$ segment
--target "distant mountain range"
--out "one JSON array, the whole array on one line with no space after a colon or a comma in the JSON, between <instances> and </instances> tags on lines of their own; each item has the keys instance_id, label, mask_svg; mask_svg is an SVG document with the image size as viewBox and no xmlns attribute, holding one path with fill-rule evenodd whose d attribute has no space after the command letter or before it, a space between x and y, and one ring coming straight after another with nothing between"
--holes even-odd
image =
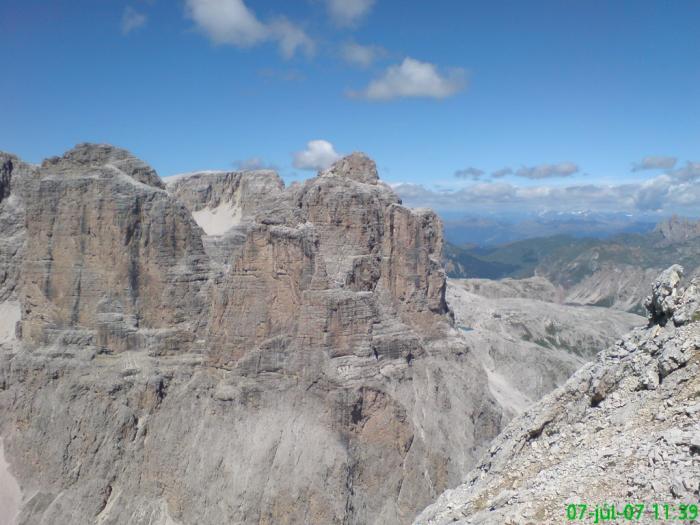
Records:
<instances>
[{"instance_id":1,"label":"distant mountain range","mask_svg":"<svg viewBox=\"0 0 700 525\"><path fill-rule=\"evenodd\" d=\"M558 235L526 239L495 246L459 246L449 242L445 250L445 266L449 276L456 278L481 278L498 279L507 277L524 278L536 275L545 277L562 290L565 302L615 307L626 311L643 312L643 299L647 292L648 284L659 271L675 263L683 265L688 275L697 273L700 262L700 222L672 216L646 233L624 233L607 238L579 237L571 235Z\"/></svg>"},{"instance_id":2,"label":"distant mountain range","mask_svg":"<svg viewBox=\"0 0 700 525\"><path fill-rule=\"evenodd\" d=\"M605 238L626 233L647 233L653 230L658 220L645 216L640 217L622 213L599 213L587 211L577 211L568 213L550 212L512 217L505 216L491 217L468 217L443 214L446 238L454 244L461 245L496 246L526 239L559 235L567 235L578 238L586 237Z\"/></svg>"}]
</instances>

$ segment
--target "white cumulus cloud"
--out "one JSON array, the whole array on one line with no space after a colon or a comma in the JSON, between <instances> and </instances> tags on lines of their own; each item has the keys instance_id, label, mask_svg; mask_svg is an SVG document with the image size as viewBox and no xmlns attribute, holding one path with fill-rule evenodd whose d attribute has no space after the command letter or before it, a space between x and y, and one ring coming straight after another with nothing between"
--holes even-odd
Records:
<instances>
[{"instance_id":1,"label":"white cumulus cloud","mask_svg":"<svg viewBox=\"0 0 700 525\"><path fill-rule=\"evenodd\" d=\"M360 93L350 93L354 96L359 96L371 100L389 100L404 97L418 97L442 99L452 96L466 87L466 71L461 68L452 68L442 72L433 64L406 57L401 64L391 66L378 78L372 81L365 90Z\"/></svg>"},{"instance_id":2,"label":"white cumulus cloud","mask_svg":"<svg viewBox=\"0 0 700 525\"><path fill-rule=\"evenodd\" d=\"M375 0L326 0L326 6L331 17L338 25L345 26L351 26L357 23L368 13L375 3Z\"/></svg>"},{"instance_id":3,"label":"white cumulus cloud","mask_svg":"<svg viewBox=\"0 0 700 525\"><path fill-rule=\"evenodd\" d=\"M393 189L409 206L428 207L444 211L497 212L506 209L510 212L532 212L546 210L560 212L585 209L600 212L642 214L648 213L677 214L697 217L697 203L700 198L700 182L691 180L681 181L665 174L642 182L615 185L601 184L572 185L563 187L542 185L524 187L502 181L477 183L461 189L445 190L430 189L422 185L404 183L393 185Z\"/></svg>"},{"instance_id":4,"label":"white cumulus cloud","mask_svg":"<svg viewBox=\"0 0 700 525\"><path fill-rule=\"evenodd\" d=\"M147 21L147 16L144 14L137 11L129 5L123 11L121 28L123 34L126 35L135 30L145 25Z\"/></svg>"},{"instance_id":5,"label":"white cumulus cloud","mask_svg":"<svg viewBox=\"0 0 700 525\"><path fill-rule=\"evenodd\" d=\"M254 46L269 41L274 41L279 45L280 51L285 57L290 58L299 50L304 51L308 56L314 52L314 42L300 27L284 18L279 18L269 23L265 23L259 20L253 11L247 7L243 0L186 0L187 15L194 21L198 28L202 31L216 44L227 44L242 48Z\"/></svg>"},{"instance_id":6,"label":"white cumulus cloud","mask_svg":"<svg viewBox=\"0 0 700 525\"><path fill-rule=\"evenodd\" d=\"M334 145L325 140L313 140L308 142L305 150L294 153L293 164L295 168L306 170L322 170L327 168L341 157L335 150Z\"/></svg>"}]
</instances>

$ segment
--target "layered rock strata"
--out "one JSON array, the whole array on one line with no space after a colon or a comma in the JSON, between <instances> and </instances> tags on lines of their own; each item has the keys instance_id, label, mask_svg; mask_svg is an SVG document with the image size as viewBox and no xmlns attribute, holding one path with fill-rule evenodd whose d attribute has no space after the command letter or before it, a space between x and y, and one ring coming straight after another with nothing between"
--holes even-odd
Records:
<instances>
[{"instance_id":1,"label":"layered rock strata","mask_svg":"<svg viewBox=\"0 0 700 525\"><path fill-rule=\"evenodd\" d=\"M390 189L379 182L373 167L374 179L364 173L369 160L357 154L340 161L338 166L303 184L292 186L257 214L255 225L251 226L239 257L231 262L231 269L214 289L209 336L218 361L231 361L250 353L251 347L264 349L273 344L276 358L296 358L306 349L322 349L325 355L376 368L382 358L401 359L408 363L423 350L420 340L432 336L445 336L449 321L445 297L445 276L438 262L442 243L440 221L433 212L404 208Z\"/></svg>"},{"instance_id":2,"label":"layered rock strata","mask_svg":"<svg viewBox=\"0 0 700 525\"><path fill-rule=\"evenodd\" d=\"M208 276L208 261L202 245L201 233L187 209L166 192L154 171L124 151L104 146L81 145L61 156L45 160L34 175L25 199L27 239L22 272L24 282L21 291L23 341L37 345L49 344L65 338L79 340L108 352L113 352L148 346L151 351L173 351L193 340L207 317L205 287Z\"/></svg>"}]
</instances>

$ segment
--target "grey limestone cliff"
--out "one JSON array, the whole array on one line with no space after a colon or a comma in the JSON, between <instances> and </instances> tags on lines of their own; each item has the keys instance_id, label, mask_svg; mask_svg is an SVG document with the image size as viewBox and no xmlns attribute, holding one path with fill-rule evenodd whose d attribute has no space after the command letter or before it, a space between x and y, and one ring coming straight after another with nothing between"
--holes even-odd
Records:
<instances>
[{"instance_id":1,"label":"grey limestone cliff","mask_svg":"<svg viewBox=\"0 0 700 525\"><path fill-rule=\"evenodd\" d=\"M194 339L195 333L207 317L204 288L208 273L208 261L202 245L201 233L187 209L166 192L154 171L122 150L82 144L60 157L46 159L33 175L25 199L27 239L22 264L22 339L27 344L46 345L68 338L79 339L108 352L150 346L151 351L168 351Z\"/></svg>"},{"instance_id":2,"label":"grey limestone cliff","mask_svg":"<svg viewBox=\"0 0 700 525\"><path fill-rule=\"evenodd\" d=\"M356 153L317 178L285 188L273 173L211 173L188 176L165 186L150 168L124 151L107 146L86 144L32 168L21 207L23 248L4 260L2 271L22 270L13 291L21 304L21 331L0 342L0 434L9 473L21 490L18 524L406 523L445 488L456 485L505 421L478 364L455 329L445 300L445 277L439 263L442 240L441 222L432 212L409 210L377 177L373 161ZM208 233L202 224L222 212L227 219L218 231ZM455 433L451 421L463 421Z\"/></svg>"}]
</instances>

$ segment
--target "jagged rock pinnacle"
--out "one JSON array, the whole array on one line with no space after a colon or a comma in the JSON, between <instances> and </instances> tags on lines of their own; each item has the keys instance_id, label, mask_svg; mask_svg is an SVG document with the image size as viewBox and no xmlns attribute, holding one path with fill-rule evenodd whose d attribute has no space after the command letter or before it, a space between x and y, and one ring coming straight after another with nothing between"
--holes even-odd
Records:
<instances>
[{"instance_id":1,"label":"jagged rock pinnacle","mask_svg":"<svg viewBox=\"0 0 700 525\"><path fill-rule=\"evenodd\" d=\"M161 189L165 187L162 181L154 169L144 162L132 155L129 151L106 144L80 143L60 157L52 157L45 160L42 164L42 169L66 173L74 173L106 166L111 166L121 171L138 182Z\"/></svg>"},{"instance_id":2,"label":"jagged rock pinnacle","mask_svg":"<svg viewBox=\"0 0 700 525\"><path fill-rule=\"evenodd\" d=\"M360 152L355 152L339 160L329 168L318 173L320 177L345 177L362 183L371 184L377 184L379 179L376 163L365 154Z\"/></svg>"}]
</instances>

